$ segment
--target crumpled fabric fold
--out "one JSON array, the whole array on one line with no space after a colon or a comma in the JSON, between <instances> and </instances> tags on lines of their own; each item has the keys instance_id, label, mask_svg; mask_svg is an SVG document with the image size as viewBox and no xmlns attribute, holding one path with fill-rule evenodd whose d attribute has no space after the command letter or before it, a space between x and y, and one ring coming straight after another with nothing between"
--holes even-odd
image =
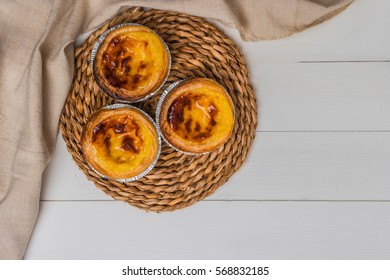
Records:
<instances>
[{"instance_id":1,"label":"crumpled fabric fold","mask_svg":"<svg viewBox=\"0 0 390 280\"><path fill-rule=\"evenodd\" d=\"M0 9L0 153L0 259L22 259L38 216L42 174L53 150L58 133L58 121L73 78L74 54L74 43L78 36L94 29L121 11L132 6L170 10L212 19L239 30L242 39L248 41L267 40L283 38L312 26L332 17L347 7L353 0L225 0L194 0L146 1L100 0L68 1L52 0L36 1L21 0L1 2Z\"/></svg>"}]
</instances>

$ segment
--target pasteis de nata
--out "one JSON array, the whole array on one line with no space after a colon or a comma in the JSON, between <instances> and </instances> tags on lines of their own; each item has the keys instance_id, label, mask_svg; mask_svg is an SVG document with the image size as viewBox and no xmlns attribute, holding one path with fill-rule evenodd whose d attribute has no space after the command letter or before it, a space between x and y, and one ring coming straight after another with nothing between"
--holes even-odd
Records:
<instances>
[{"instance_id":1,"label":"pasteis de nata","mask_svg":"<svg viewBox=\"0 0 390 280\"><path fill-rule=\"evenodd\" d=\"M229 95L223 87L214 80L203 78L191 78L180 83L166 94L161 102L158 114L158 122L163 138L172 146L183 152L197 154L210 152L216 149L227 141L231 135L234 124L234 109L232 101Z\"/></svg>"},{"instance_id":2,"label":"pasteis de nata","mask_svg":"<svg viewBox=\"0 0 390 280\"><path fill-rule=\"evenodd\" d=\"M96 52L93 65L94 75L97 82L103 90L114 98L129 102L141 101L159 89L164 82L169 72L170 55L164 42L159 36L147 27L138 25L126 25L117 28L108 33Z\"/></svg>"},{"instance_id":3,"label":"pasteis de nata","mask_svg":"<svg viewBox=\"0 0 390 280\"><path fill-rule=\"evenodd\" d=\"M81 140L83 153L85 158L92 168L102 175L112 179L128 179L139 175L152 167L157 159L159 154L159 139L155 125L139 110L133 107L121 107L112 109L106 108L94 113L87 123L84 129Z\"/></svg>"}]
</instances>

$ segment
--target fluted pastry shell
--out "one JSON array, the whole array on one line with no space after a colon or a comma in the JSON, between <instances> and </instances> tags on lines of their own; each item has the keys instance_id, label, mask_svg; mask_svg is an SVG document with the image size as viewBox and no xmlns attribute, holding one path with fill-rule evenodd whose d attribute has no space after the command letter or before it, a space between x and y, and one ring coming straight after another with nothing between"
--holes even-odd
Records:
<instances>
[{"instance_id":1,"label":"fluted pastry shell","mask_svg":"<svg viewBox=\"0 0 390 280\"><path fill-rule=\"evenodd\" d=\"M156 114L157 118L157 123L161 134L165 141L173 147L180 151L191 154L199 154L211 152L225 143L231 135L234 124L234 107L231 98L225 89L214 80L203 78L192 78L179 83L166 91L160 100Z\"/></svg>"},{"instance_id":2,"label":"fluted pastry shell","mask_svg":"<svg viewBox=\"0 0 390 280\"><path fill-rule=\"evenodd\" d=\"M95 79L101 89L112 97L127 102L134 102L144 100L156 92L162 85L165 81L168 75L170 66L170 52L164 41L152 30L144 26L136 24L124 24L111 29L106 33L102 35L101 42L98 42L93 51L93 61L92 65Z\"/></svg>"},{"instance_id":3,"label":"fluted pastry shell","mask_svg":"<svg viewBox=\"0 0 390 280\"><path fill-rule=\"evenodd\" d=\"M89 164L96 172L105 177L122 181L132 181L140 178L152 169L156 162L160 152L161 145L156 126L150 117L137 108L129 105L119 104L115 104L102 109L93 114L86 124L84 128L81 140L83 154L86 160Z\"/></svg>"}]
</instances>

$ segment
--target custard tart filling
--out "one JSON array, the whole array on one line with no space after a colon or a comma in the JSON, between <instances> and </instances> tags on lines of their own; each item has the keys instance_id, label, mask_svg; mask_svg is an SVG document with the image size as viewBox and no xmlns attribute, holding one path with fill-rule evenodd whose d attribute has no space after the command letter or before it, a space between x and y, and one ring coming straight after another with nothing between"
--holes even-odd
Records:
<instances>
[{"instance_id":1,"label":"custard tart filling","mask_svg":"<svg viewBox=\"0 0 390 280\"><path fill-rule=\"evenodd\" d=\"M94 114L86 125L82 137L82 147L84 155L89 164L99 173L113 179L124 179L133 177L139 175L151 166L155 162L159 152L159 142L156 128L152 122L145 115L135 108L122 107L114 109L104 109Z\"/></svg>"},{"instance_id":2,"label":"custard tart filling","mask_svg":"<svg viewBox=\"0 0 390 280\"><path fill-rule=\"evenodd\" d=\"M141 100L158 90L164 82L169 71L170 55L165 44L159 36L151 30L143 26L135 25L126 25L109 32L97 50L94 61L94 71L96 80L102 89L114 98L132 102Z\"/></svg>"},{"instance_id":3,"label":"custard tart filling","mask_svg":"<svg viewBox=\"0 0 390 280\"><path fill-rule=\"evenodd\" d=\"M232 100L229 95L223 87L213 80L202 78L193 78L185 81L179 84L174 88L164 97L159 114L159 124L162 135L167 142L179 150L190 153L201 153L210 152L226 142L232 133L234 122L234 112Z\"/></svg>"}]
</instances>

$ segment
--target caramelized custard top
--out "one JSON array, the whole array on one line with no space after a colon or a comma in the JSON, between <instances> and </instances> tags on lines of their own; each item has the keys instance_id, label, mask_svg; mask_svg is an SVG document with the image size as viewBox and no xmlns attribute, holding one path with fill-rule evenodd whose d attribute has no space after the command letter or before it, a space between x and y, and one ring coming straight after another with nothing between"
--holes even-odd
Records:
<instances>
[{"instance_id":1,"label":"caramelized custard top","mask_svg":"<svg viewBox=\"0 0 390 280\"><path fill-rule=\"evenodd\" d=\"M92 133L92 142L96 148L98 153L104 154L108 158L117 163L124 163L133 160L140 152L144 146L143 136L140 132L140 126L136 121L128 116L123 116L116 119L108 119L101 122L94 127Z\"/></svg>"},{"instance_id":2,"label":"caramelized custard top","mask_svg":"<svg viewBox=\"0 0 390 280\"><path fill-rule=\"evenodd\" d=\"M112 178L130 178L140 173L152 164L158 152L159 147L157 133L153 124L138 112L124 109L116 109L121 111L120 113L116 112L106 111L96 117L92 122L87 125L87 131L84 137L83 148L87 158L94 168L101 173Z\"/></svg>"},{"instance_id":3,"label":"caramelized custard top","mask_svg":"<svg viewBox=\"0 0 390 280\"><path fill-rule=\"evenodd\" d=\"M234 108L230 97L223 87L216 82L212 80L204 78L194 78L185 81L176 86L166 97L161 108L159 123L163 135L170 144L182 151L192 153L202 153L212 151L227 141L232 132L234 124Z\"/></svg>"},{"instance_id":4,"label":"caramelized custard top","mask_svg":"<svg viewBox=\"0 0 390 280\"><path fill-rule=\"evenodd\" d=\"M103 49L100 53L101 59L102 74L107 82L113 87L129 92L138 92L144 90L153 90L153 87L166 75L168 67L168 55L164 44L158 36L145 28L141 28L137 26L134 30L128 27L123 27L118 29L116 34L112 36L107 36L106 40L108 40Z\"/></svg>"},{"instance_id":5,"label":"caramelized custard top","mask_svg":"<svg viewBox=\"0 0 390 280\"><path fill-rule=\"evenodd\" d=\"M168 121L173 131L184 139L199 143L210 137L214 128L217 124L216 119L218 112L217 107L212 100L203 94L187 92L175 99L172 103L168 110Z\"/></svg>"}]
</instances>

